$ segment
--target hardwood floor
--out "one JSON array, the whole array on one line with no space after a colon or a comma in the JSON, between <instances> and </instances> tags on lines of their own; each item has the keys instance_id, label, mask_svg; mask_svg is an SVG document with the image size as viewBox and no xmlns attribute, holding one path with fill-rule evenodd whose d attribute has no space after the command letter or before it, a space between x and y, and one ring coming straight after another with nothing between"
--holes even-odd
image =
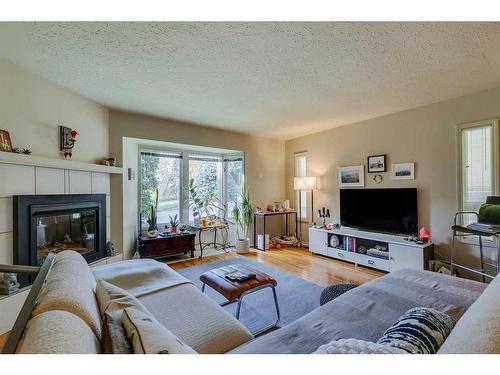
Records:
<instances>
[{"instance_id":1,"label":"hardwood floor","mask_svg":"<svg viewBox=\"0 0 500 375\"><path fill-rule=\"evenodd\" d=\"M234 253L221 254L209 256L203 258L190 259L168 264L174 269L180 269L196 265L208 263L231 258L235 259L241 256L275 267L287 273L314 283L321 286L327 286L336 283L352 283L358 285L384 275L384 273L378 271L344 262L312 254L307 249L289 248L282 249L272 249L265 251L253 250L247 255L238 255Z\"/></svg>"}]
</instances>

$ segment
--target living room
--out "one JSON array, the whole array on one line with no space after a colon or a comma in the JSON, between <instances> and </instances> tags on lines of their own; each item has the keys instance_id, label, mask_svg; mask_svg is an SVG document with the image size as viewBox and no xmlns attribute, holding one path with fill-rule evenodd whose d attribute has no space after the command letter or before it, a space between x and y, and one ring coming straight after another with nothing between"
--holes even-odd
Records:
<instances>
[{"instance_id":1,"label":"living room","mask_svg":"<svg viewBox=\"0 0 500 375\"><path fill-rule=\"evenodd\" d=\"M323 15L276 22L282 17L268 16L265 22L235 18L200 17L142 22L129 14L114 22L87 14L83 17L65 16L47 23L52 17L13 17L0 21L0 248L0 349L5 354L224 354L252 363L249 354L273 354L276 366L288 361L279 354L499 354L500 350L499 256L500 252L500 171L498 119L500 115L499 25L490 14L472 19L456 14L453 22L408 21L407 14L387 21L354 22L352 18L325 20ZM297 369L306 369L313 363L303 357ZM384 356L385 366L397 356Z\"/></svg>"}]
</instances>

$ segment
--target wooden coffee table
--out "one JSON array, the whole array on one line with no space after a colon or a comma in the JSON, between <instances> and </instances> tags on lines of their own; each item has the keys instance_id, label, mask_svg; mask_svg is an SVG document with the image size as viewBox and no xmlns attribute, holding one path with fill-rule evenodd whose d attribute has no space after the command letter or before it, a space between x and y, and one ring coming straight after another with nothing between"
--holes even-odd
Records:
<instances>
[{"instance_id":1,"label":"wooden coffee table","mask_svg":"<svg viewBox=\"0 0 500 375\"><path fill-rule=\"evenodd\" d=\"M253 268L243 264L237 264L228 266L213 269L202 274L200 277L202 284L202 290L204 293L206 284L218 292L228 300L220 305L222 306L237 302L236 319L239 320L242 301L245 296L265 288L271 288L273 294L277 317L273 323L253 333L254 337L275 327L279 323L280 317L280 313L276 291L277 281L270 276ZM257 276L253 279L242 282L231 281L224 276L236 271L247 273L252 273Z\"/></svg>"}]
</instances>

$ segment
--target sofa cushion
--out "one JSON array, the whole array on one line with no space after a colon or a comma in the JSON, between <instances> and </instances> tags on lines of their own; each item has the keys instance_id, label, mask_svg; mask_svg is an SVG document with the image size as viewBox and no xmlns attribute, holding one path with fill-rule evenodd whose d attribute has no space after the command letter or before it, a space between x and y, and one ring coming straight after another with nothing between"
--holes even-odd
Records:
<instances>
[{"instance_id":1,"label":"sofa cushion","mask_svg":"<svg viewBox=\"0 0 500 375\"><path fill-rule=\"evenodd\" d=\"M497 276L487 287L483 293L462 316L438 352L440 354L464 354L468 353L473 354L500 354L500 276Z\"/></svg>"},{"instance_id":2,"label":"sofa cushion","mask_svg":"<svg viewBox=\"0 0 500 375\"><path fill-rule=\"evenodd\" d=\"M147 312L147 310L138 299L125 290L104 280L98 280L96 287L96 295L102 317L106 314L111 314L116 311L121 318L124 309L128 307L135 307Z\"/></svg>"},{"instance_id":3,"label":"sofa cushion","mask_svg":"<svg viewBox=\"0 0 500 375\"><path fill-rule=\"evenodd\" d=\"M36 307L32 312L32 316L36 316L46 311L59 310L66 311L75 314L88 324L98 338L101 338L102 323L96 298L94 291L95 280L91 271L85 260L81 261L82 256L73 251L65 251L58 254L45 284L40 292Z\"/></svg>"},{"instance_id":4,"label":"sofa cushion","mask_svg":"<svg viewBox=\"0 0 500 375\"><path fill-rule=\"evenodd\" d=\"M194 350L179 339L165 327L155 320L153 316L141 310L134 308L125 308L122 320L129 339L132 342L134 354L197 354Z\"/></svg>"},{"instance_id":5,"label":"sofa cushion","mask_svg":"<svg viewBox=\"0 0 500 375\"><path fill-rule=\"evenodd\" d=\"M133 353L132 347L127 337L126 331L122 323L122 316L118 316L115 314L104 314L103 329L103 337L102 341L104 354L129 354Z\"/></svg>"},{"instance_id":6,"label":"sofa cushion","mask_svg":"<svg viewBox=\"0 0 500 375\"><path fill-rule=\"evenodd\" d=\"M245 326L198 289L193 284L183 284L139 297L140 301L155 318L175 335L198 353L209 354L219 354L227 352L253 339L252 335Z\"/></svg>"},{"instance_id":7,"label":"sofa cushion","mask_svg":"<svg viewBox=\"0 0 500 375\"><path fill-rule=\"evenodd\" d=\"M418 307L409 310L398 319L398 321L391 326L378 341L379 344L383 344L401 349L411 354L435 354L448 336L455 325L455 320L446 314L431 308Z\"/></svg>"},{"instance_id":8,"label":"sofa cushion","mask_svg":"<svg viewBox=\"0 0 500 375\"><path fill-rule=\"evenodd\" d=\"M39 314L30 320L26 327L24 337L16 353L29 354L96 354L101 353L100 344L94 333L84 321L74 314L64 311L48 311Z\"/></svg>"},{"instance_id":9,"label":"sofa cushion","mask_svg":"<svg viewBox=\"0 0 500 375\"><path fill-rule=\"evenodd\" d=\"M327 344L321 346L314 352L311 354L407 354L407 352L399 348L372 342L350 338L346 339L335 340Z\"/></svg>"}]
</instances>

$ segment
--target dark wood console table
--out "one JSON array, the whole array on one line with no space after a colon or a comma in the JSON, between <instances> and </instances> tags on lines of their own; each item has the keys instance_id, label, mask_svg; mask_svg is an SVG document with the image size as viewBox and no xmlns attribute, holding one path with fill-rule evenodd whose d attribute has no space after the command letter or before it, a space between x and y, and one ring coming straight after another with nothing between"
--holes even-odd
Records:
<instances>
[{"instance_id":1,"label":"dark wood console table","mask_svg":"<svg viewBox=\"0 0 500 375\"><path fill-rule=\"evenodd\" d=\"M190 233L183 233L171 235L160 235L156 238L151 239L146 236L142 236L138 237L138 245L141 258L147 258L158 259L190 252L191 259L194 257L195 241L195 233L188 232Z\"/></svg>"}]
</instances>

